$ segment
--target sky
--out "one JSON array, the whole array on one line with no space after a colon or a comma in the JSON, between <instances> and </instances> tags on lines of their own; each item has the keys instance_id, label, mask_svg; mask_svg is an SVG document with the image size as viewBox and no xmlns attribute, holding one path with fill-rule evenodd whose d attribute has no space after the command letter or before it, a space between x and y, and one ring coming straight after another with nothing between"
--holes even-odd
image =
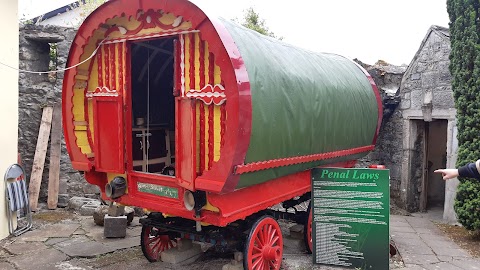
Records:
<instances>
[{"instance_id":1,"label":"sky","mask_svg":"<svg viewBox=\"0 0 480 270\"><path fill-rule=\"evenodd\" d=\"M209 14L218 15L228 19L242 18L244 10L251 7L264 19L269 29L277 35L283 37L285 42L317 52L326 52L339 54L351 58L357 58L363 62L373 64L380 59L395 65L409 64L418 49L430 26L435 25L448 27L449 18L446 9L446 0L298 0L294 1L280 0L190 0ZM34 17L73 2L73 0L19 0L20 15Z\"/></svg>"}]
</instances>

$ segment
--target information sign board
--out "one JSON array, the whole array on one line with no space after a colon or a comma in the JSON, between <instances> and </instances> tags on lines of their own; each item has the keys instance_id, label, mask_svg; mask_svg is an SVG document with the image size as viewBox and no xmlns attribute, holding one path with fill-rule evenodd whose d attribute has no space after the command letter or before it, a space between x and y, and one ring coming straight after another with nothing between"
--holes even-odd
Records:
<instances>
[{"instance_id":1,"label":"information sign board","mask_svg":"<svg viewBox=\"0 0 480 270\"><path fill-rule=\"evenodd\" d=\"M381 169L369 169L353 168L349 169L337 168L319 168L312 171L312 206L313 222L312 227L313 249L313 259L315 264L325 264L365 269L389 269L389 171Z\"/></svg>"}]
</instances>

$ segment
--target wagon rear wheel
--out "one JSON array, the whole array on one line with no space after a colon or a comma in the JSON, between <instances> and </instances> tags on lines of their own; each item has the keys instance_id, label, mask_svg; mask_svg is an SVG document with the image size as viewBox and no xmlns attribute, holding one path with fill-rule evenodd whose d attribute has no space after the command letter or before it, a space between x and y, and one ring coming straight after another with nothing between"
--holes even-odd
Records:
<instances>
[{"instance_id":1,"label":"wagon rear wheel","mask_svg":"<svg viewBox=\"0 0 480 270\"><path fill-rule=\"evenodd\" d=\"M155 262L159 260L162 252L176 246L176 239L172 239L169 235L159 229L149 225L143 225L141 235L141 245L142 251L145 257L151 262Z\"/></svg>"},{"instance_id":2,"label":"wagon rear wheel","mask_svg":"<svg viewBox=\"0 0 480 270\"><path fill-rule=\"evenodd\" d=\"M283 239L280 227L275 219L270 216L261 216L254 224L250 230L245 246L244 257L244 268L250 270L268 270L272 269L276 270L280 269L283 255Z\"/></svg>"},{"instance_id":3,"label":"wagon rear wheel","mask_svg":"<svg viewBox=\"0 0 480 270\"><path fill-rule=\"evenodd\" d=\"M311 203L310 201L307 211L307 220L304 226L304 238L306 249L308 253L312 253L313 249L312 230L312 218Z\"/></svg>"}]
</instances>

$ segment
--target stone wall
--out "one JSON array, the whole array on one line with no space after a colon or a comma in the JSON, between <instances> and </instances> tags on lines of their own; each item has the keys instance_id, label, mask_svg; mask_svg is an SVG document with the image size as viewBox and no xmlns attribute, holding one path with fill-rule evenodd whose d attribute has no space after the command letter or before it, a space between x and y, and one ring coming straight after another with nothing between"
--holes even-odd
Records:
<instances>
[{"instance_id":1,"label":"stone wall","mask_svg":"<svg viewBox=\"0 0 480 270\"><path fill-rule=\"evenodd\" d=\"M421 180L425 166L423 158L424 153L417 148L423 149L423 144L425 133L425 123L437 120L448 120L447 137L447 158L446 167L455 167L456 153L456 114L449 70L449 63L450 45L448 29L436 26L432 26L429 30L418 51L408 68L403 78L400 91L401 101L399 108L403 123L399 135L402 139L396 143L402 146L402 155L401 164L401 187L402 191L401 200L402 206L410 211L418 211L423 188ZM453 201L445 204L445 212L449 206L453 208Z\"/></svg>"},{"instance_id":2,"label":"stone wall","mask_svg":"<svg viewBox=\"0 0 480 270\"><path fill-rule=\"evenodd\" d=\"M34 74L21 72L19 82L19 137L18 148L29 180L32 167L42 114L43 107L61 104L61 95L63 72L55 74ZM57 68L63 68L67 60L70 45L76 33L75 29L50 26L24 25L20 30L20 69L32 71L49 71L50 53L50 44L57 44ZM82 175L72 169L70 160L66 150L63 135L62 138L62 147L60 177L60 194L59 203L64 203L68 196L83 195L96 192L86 182ZM39 201L46 201L48 180L49 154L48 151L44 169Z\"/></svg>"},{"instance_id":3,"label":"stone wall","mask_svg":"<svg viewBox=\"0 0 480 270\"><path fill-rule=\"evenodd\" d=\"M405 112L408 116L415 113L423 117L422 110L435 110L438 117L443 110L448 116L454 107L454 99L452 94L451 81L451 75L449 69L449 65L450 43L448 34L448 30L433 26L430 33L423 43L421 49L417 54L408 69L403 80L401 89L402 101L400 105L400 109Z\"/></svg>"},{"instance_id":4,"label":"stone wall","mask_svg":"<svg viewBox=\"0 0 480 270\"><path fill-rule=\"evenodd\" d=\"M375 82L380 92L383 104L383 116L382 123L374 151L365 157L359 160L356 167L367 167L373 164L385 165L390 171L391 176L390 183L390 187L391 197L394 202L398 201L400 194L400 183L401 167L397 164L401 164L402 153L401 142L402 138L401 132L402 120L401 113L397 108L400 102L399 91L402 79L407 66L396 66L390 65L381 61L372 66L362 63L357 60L369 73Z\"/></svg>"}]
</instances>

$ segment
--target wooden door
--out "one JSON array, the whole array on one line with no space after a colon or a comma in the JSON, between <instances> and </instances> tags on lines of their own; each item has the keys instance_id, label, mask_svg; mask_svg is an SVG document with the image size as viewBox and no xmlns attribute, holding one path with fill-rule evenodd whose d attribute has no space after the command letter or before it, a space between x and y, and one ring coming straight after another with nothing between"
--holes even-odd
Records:
<instances>
[{"instance_id":1,"label":"wooden door","mask_svg":"<svg viewBox=\"0 0 480 270\"><path fill-rule=\"evenodd\" d=\"M182 80L184 83L184 70L183 70L185 62L181 61L189 61L180 56L184 50L184 38L181 34L180 40L176 40L174 48L175 62L175 76L174 74L175 84L174 95L176 96L175 101L175 159L175 168L177 181L179 185L192 190L194 186L194 181L197 175L197 151L196 147L197 143L196 134L196 108L195 101L185 97L185 85L182 85Z\"/></svg>"},{"instance_id":2,"label":"wooden door","mask_svg":"<svg viewBox=\"0 0 480 270\"><path fill-rule=\"evenodd\" d=\"M123 96L125 85L125 81L124 77L125 73L125 43L103 44L97 54L96 65L98 76L98 85L94 92L87 92L87 98L91 98L93 102L95 163L96 171L119 173L125 173L125 168L124 153L125 149L124 144L124 126L123 103Z\"/></svg>"}]
</instances>

